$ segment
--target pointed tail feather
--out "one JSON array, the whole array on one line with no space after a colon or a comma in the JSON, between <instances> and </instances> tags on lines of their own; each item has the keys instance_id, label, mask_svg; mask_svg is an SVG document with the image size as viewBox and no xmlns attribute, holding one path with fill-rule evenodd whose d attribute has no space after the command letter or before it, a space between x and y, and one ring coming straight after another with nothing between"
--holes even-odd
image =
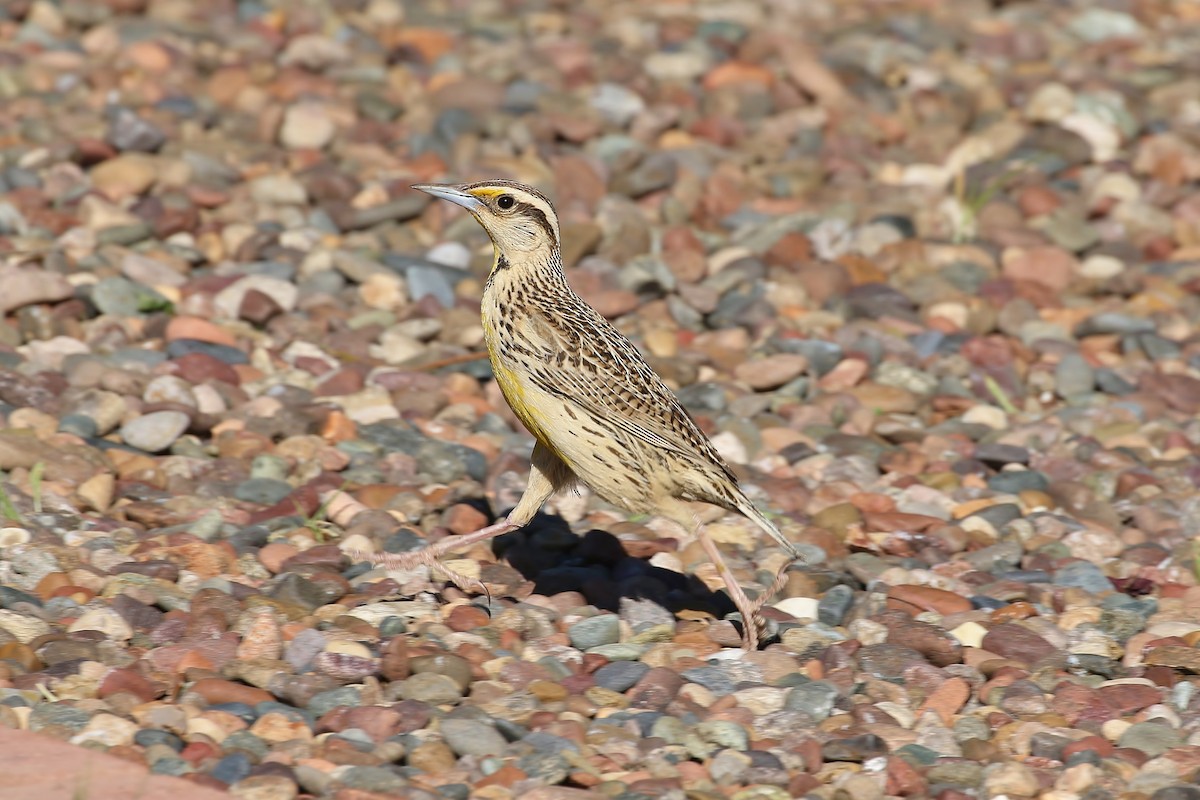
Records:
<instances>
[{"instance_id":1,"label":"pointed tail feather","mask_svg":"<svg viewBox=\"0 0 1200 800\"><path fill-rule=\"evenodd\" d=\"M745 516L754 522L764 531L772 537L788 554L794 560L801 560L803 557L793 544L787 540L774 523L769 520L749 499L743 497L738 504L738 510Z\"/></svg>"}]
</instances>

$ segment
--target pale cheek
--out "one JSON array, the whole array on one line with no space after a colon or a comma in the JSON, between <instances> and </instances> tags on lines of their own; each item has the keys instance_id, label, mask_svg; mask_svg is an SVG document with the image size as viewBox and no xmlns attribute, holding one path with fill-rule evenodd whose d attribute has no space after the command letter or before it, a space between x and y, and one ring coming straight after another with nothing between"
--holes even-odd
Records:
<instances>
[{"instance_id":1,"label":"pale cheek","mask_svg":"<svg viewBox=\"0 0 1200 800\"><path fill-rule=\"evenodd\" d=\"M537 233L523 226L516 226L505 231L505 243L509 248L517 250L531 250L536 248L537 244Z\"/></svg>"}]
</instances>

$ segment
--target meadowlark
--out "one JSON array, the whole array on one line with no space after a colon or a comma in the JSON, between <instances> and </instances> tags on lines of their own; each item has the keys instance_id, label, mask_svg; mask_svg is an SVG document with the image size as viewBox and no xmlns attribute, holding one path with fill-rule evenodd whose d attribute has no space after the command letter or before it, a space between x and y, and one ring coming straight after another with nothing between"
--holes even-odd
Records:
<instances>
[{"instance_id":1,"label":"meadowlark","mask_svg":"<svg viewBox=\"0 0 1200 800\"><path fill-rule=\"evenodd\" d=\"M581 482L602 498L635 514L661 514L692 528L723 580L743 622L743 644L750 650L758 647L761 604L781 587L784 572L758 602L751 602L727 566L715 543L704 531L687 502L702 501L745 515L782 546L793 561L800 557L795 548L740 489L737 478L676 397L625 336L585 302L569 287L560 254L560 224L548 199L532 187L494 179L466 185L420 185L413 187L467 209L487 232L494 246L494 261L482 298L482 323L493 372L506 401L535 439L527 488L513 511L502 521L472 533L448 538L414 553L368 556L373 561L396 569L435 564L440 556L526 525L553 494Z\"/></svg>"}]
</instances>

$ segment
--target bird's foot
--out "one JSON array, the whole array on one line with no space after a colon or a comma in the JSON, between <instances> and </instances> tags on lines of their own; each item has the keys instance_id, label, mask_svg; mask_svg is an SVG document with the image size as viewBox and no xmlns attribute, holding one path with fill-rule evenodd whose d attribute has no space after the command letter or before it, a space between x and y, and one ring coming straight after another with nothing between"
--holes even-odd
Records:
<instances>
[{"instance_id":1,"label":"bird's foot","mask_svg":"<svg viewBox=\"0 0 1200 800\"><path fill-rule=\"evenodd\" d=\"M767 633L767 623L762 614L762 610L771 599L782 590L786 584L788 577L787 570L797 559L791 559L780 568L772 584L753 601L747 600L747 608L742 612L743 622L743 645L747 651L757 650L758 646Z\"/></svg>"},{"instance_id":2,"label":"bird's foot","mask_svg":"<svg viewBox=\"0 0 1200 800\"><path fill-rule=\"evenodd\" d=\"M489 526L467 534L447 537L418 551L402 553L367 553L360 551L350 551L348 556L394 570L412 570L422 565L442 574L459 589L467 593L485 594L490 598L490 593L481 580L452 570L439 560L443 555L495 537L519 527L505 518Z\"/></svg>"},{"instance_id":3,"label":"bird's foot","mask_svg":"<svg viewBox=\"0 0 1200 800\"><path fill-rule=\"evenodd\" d=\"M752 610L756 619L760 618L760 613L767 603L784 588L788 579L788 569L795 563L796 559L791 559L783 564L776 576L773 582L751 605Z\"/></svg>"},{"instance_id":4,"label":"bird's foot","mask_svg":"<svg viewBox=\"0 0 1200 800\"><path fill-rule=\"evenodd\" d=\"M439 553L431 546L418 551L396 554L390 553L376 554L353 551L348 555L359 560L367 561L390 570L409 571L423 566L429 568L432 572L439 573L465 593L485 594L490 598L490 593L486 586L480 579L455 571L438 559Z\"/></svg>"},{"instance_id":5,"label":"bird's foot","mask_svg":"<svg viewBox=\"0 0 1200 800\"><path fill-rule=\"evenodd\" d=\"M742 625L742 640L743 648L748 652L754 652L758 650L762 633L765 633L765 620L756 614L747 619L743 616Z\"/></svg>"}]
</instances>

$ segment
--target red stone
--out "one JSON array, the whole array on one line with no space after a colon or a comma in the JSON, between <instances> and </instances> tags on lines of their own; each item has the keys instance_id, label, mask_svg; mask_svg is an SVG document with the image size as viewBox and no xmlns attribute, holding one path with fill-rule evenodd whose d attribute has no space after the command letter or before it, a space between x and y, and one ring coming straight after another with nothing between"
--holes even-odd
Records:
<instances>
[{"instance_id":1,"label":"red stone","mask_svg":"<svg viewBox=\"0 0 1200 800\"><path fill-rule=\"evenodd\" d=\"M461 605L454 608L446 620L446 625L456 632L463 632L486 626L490 620L489 614L476 606L468 605Z\"/></svg>"},{"instance_id":2,"label":"red stone","mask_svg":"<svg viewBox=\"0 0 1200 800\"><path fill-rule=\"evenodd\" d=\"M133 695L143 702L148 702L162 694L150 680L132 669L126 668L117 668L109 671L104 677L98 689L98 696L103 699L119 692L126 692Z\"/></svg>"},{"instance_id":3,"label":"red stone","mask_svg":"<svg viewBox=\"0 0 1200 800\"><path fill-rule=\"evenodd\" d=\"M238 702L253 705L261 702L274 701L274 697L267 691L232 681L216 678L206 678L197 681L191 686L190 690L201 696L210 704Z\"/></svg>"},{"instance_id":4,"label":"red stone","mask_svg":"<svg viewBox=\"0 0 1200 800\"><path fill-rule=\"evenodd\" d=\"M913 613L906 606L911 606L919 612L932 611L942 615L969 611L972 607L968 599L956 593L929 586L900 584L892 587L887 592L889 606ZM893 606L890 601L898 601L904 606Z\"/></svg>"},{"instance_id":5,"label":"red stone","mask_svg":"<svg viewBox=\"0 0 1200 800\"><path fill-rule=\"evenodd\" d=\"M1003 623L992 628L985 636L982 643L982 648L1004 658L1022 663L1031 664L1056 652L1054 646L1037 634L1015 623Z\"/></svg>"},{"instance_id":6,"label":"red stone","mask_svg":"<svg viewBox=\"0 0 1200 800\"><path fill-rule=\"evenodd\" d=\"M170 363L179 377L193 384L203 384L212 381L218 381L237 386L240 382L238 374L232 366L210 355L202 353L189 353L174 359Z\"/></svg>"},{"instance_id":7,"label":"red stone","mask_svg":"<svg viewBox=\"0 0 1200 800\"><path fill-rule=\"evenodd\" d=\"M250 289L244 295L238 310L238 317L259 326L265 325L268 321L282 313L284 309L270 296L258 290Z\"/></svg>"},{"instance_id":8,"label":"red stone","mask_svg":"<svg viewBox=\"0 0 1200 800\"><path fill-rule=\"evenodd\" d=\"M1069 743L1063 749L1062 757L1065 762L1074 754L1080 752L1094 751L1100 758L1107 758L1111 756L1114 750L1114 745L1103 737L1092 735Z\"/></svg>"},{"instance_id":9,"label":"red stone","mask_svg":"<svg viewBox=\"0 0 1200 800\"><path fill-rule=\"evenodd\" d=\"M1116 684L1100 687L1097 691L1102 700L1122 714L1128 714L1162 701L1162 691L1158 688L1142 684Z\"/></svg>"}]
</instances>

